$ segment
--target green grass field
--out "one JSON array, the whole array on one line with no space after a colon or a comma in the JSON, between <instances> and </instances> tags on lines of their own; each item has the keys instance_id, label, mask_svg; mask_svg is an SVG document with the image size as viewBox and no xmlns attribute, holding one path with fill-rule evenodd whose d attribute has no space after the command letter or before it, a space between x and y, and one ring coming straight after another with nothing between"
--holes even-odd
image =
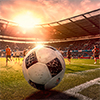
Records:
<instances>
[{"instance_id":1,"label":"green grass field","mask_svg":"<svg viewBox=\"0 0 100 100\"><path fill-rule=\"evenodd\" d=\"M22 70L22 57L21 60L20 64L18 64L14 62L9 62L7 67L6 65L6 59L4 58L0 58L0 100L22 100L31 95L37 93L35 92L39 92L40 91L30 86L26 81L23 75ZM53 90L60 91L60 92L64 91L73 87L81 84L90 80L94 79L98 77L100 77L100 68L99 70L100 66L99 61L94 66L94 60L92 59L73 59L72 58L71 63L69 66L67 59L65 59L66 67L66 69L64 77L60 83L59 85L52 89ZM85 71L87 70L92 70L90 71Z\"/></svg>"}]
</instances>

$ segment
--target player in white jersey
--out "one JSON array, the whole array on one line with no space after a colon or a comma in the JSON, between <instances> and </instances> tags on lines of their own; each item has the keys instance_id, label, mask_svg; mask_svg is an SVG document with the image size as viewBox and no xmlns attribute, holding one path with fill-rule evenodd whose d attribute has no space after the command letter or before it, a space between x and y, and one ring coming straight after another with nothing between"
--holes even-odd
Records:
<instances>
[{"instance_id":1,"label":"player in white jersey","mask_svg":"<svg viewBox=\"0 0 100 100\"><path fill-rule=\"evenodd\" d=\"M13 49L12 55L13 53L13 62L15 60L16 54L14 50Z\"/></svg>"},{"instance_id":2,"label":"player in white jersey","mask_svg":"<svg viewBox=\"0 0 100 100\"><path fill-rule=\"evenodd\" d=\"M31 50L30 45L27 50L26 54Z\"/></svg>"},{"instance_id":3,"label":"player in white jersey","mask_svg":"<svg viewBox=\"0 0 100 100\"><path fill-rule=\"evenodd\" d=\"M17 61L20 62L20 52L17 48L16 54L15 52L16 56L16 63Z\"/></svg>"}]
</instances>

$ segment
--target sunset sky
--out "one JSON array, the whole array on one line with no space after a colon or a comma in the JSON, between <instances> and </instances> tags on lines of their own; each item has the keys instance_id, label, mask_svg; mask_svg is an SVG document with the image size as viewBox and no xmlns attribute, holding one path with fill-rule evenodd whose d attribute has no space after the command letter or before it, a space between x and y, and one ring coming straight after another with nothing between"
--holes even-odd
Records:
<instances>
[{"instance_id":1,"label":"sunset sky","mask_svg":"<svg viewBox=\"0 0 100 100\"><path fill-rule=\"evenodd\" d=\"M100 0L0 0L0 19L4 19L16 22L18 22L18 19L23 20L29 20L33 23L34 22L38 24L42 24L52 22L61 20L67 18L77 15L100 8Z\"/></svg>"}]
</instances>

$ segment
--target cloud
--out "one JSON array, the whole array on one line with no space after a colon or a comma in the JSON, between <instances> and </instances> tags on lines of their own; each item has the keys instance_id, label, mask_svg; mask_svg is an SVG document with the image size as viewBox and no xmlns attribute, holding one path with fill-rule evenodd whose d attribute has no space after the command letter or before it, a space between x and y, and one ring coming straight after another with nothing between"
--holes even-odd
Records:
<instances>
[{"instance_id":1,"label":"cloud","mask_svg":"<svg viewBox=\"0 0 100 100\"><path fill-rule=\"evenodd\" d=\"M99 0L1 0L0 3L0 18L8 19L9 20L13 20L14 17L18 14L24 13L28 11L32 12L34 16L36 16L42 19L44 23L56 21L70 17L80 14L93 10L98 9L100 6Z\"/></svg>"}]
</instances>

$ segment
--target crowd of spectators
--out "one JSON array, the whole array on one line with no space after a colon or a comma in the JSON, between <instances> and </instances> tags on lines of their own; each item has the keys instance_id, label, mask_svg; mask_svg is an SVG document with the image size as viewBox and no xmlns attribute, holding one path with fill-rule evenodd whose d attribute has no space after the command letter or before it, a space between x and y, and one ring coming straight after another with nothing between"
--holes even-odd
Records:
<instances>
[{"instance_id":1,"label":"crowd of spectators","mask_svg":"<svg viewBox=\"0 0 100 100\"><path fill-rule=\"evenodd\" d=\"M67 57L66 56L66 53L69 48L73 51L73 50L77 50L78 52L72 52L72 57L76 58L81 57L81 58L84 57L91 57L92 55L92 51L90 50L92 50L94 45L95 45L99 46L97 47L100 48L100 38L96 38L98 39L90 39L86 40L72 41L65 42L53 43L49 43L45 45L50 45L58 49L59 51L59 47L63 52L63 56ZM0 41L0 50L5 50L5 46L8 45L9 45L12 51L15 50L19 49L19 51L23 51L26 47L26 49L30 46L32 48L34 48L36 46L34 42L33 44L31 43L18 43L6 42ZM87 52L83 50L89 50ZM78 51L80 50L82 50L82 51ZM0 54L1 56L1 51Z\"/></svg>"}]
</instances>

